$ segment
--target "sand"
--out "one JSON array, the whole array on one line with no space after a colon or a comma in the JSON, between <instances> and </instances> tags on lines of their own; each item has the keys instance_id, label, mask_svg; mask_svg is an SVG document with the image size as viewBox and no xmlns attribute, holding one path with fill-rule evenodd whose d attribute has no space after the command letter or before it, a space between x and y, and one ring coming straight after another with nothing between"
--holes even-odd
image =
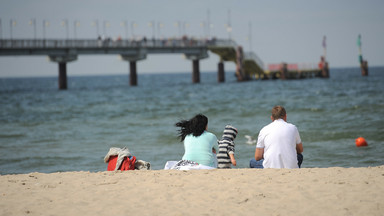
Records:
<instances>
[{"instance_id":1,"label":"sand","mask_svg":"<svg viewBox=\"0 0 384 216\"><path fill-rule=\"evenodd\" d=\"M363 168L307 168L291 170L285 169L263 169L201 170L186 171L170 170L141 170L118 172L69 172L45 174L41 173L36 173L0 176L0 215L114 215L384 215L384 166Z\"/></svg>"}]
</instances>

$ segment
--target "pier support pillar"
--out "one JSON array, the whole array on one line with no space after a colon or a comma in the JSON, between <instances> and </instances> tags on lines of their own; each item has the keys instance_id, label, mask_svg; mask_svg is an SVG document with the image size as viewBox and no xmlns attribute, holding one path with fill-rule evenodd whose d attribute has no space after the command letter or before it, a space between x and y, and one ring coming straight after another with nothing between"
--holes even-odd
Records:
<instances>
[{"instance_id":1,"label":"pier support pillar","mask_svg":"<svg viewBox=\"0 0 384 216\"><path fill-rule=\"evenodd\" d=\"M130 61L130 85L133 86L137 86L137 74L136 61Z\"/></svg>"},{"instance_id":2,"label":"pier support pillar","mask_svg":"<svg viewBox=\"0 0 384 216\"><path fill-rule=\"evenodd\" d=\"M137 61L141 60L146 59L147 51L146 49L140 49L136 51L138 52L133 54L127 55L120 55L123 61L129 61L129 74L130 86L137 86L138 81L137 80Z\"/></svg>"},{"instance_id":3,"label":"pier support pillar","mask_svg":"<svg viewBox=\"0 0 384 216\"><path fill-rule=\"evenodd\" d=\"M186 58L192 61L192 83L200 83L200 75L199 64L199 60L203 59L208 57L207 49L201 49L198 53L192 54L184 54Z\"/></svg>"},{"instance_id":4,"label":"pier support pillar","mask_svg":"<svg viewBox=\"0 0 384 216\"><path fill-rule=\"evenodd\" d=\"M199 60L193 60L192 63L193 61L193 66L192 81L194 83L199 83L200 81L200 77L199 64Z\"/></svg>"},{"instance_id":5,"label":"pier support pillar","mask_svg":"<svg viewBox=\"0 0 384 216\"><path fill-rule=\"evenodd\" d=\"M219 83L224 82L225 82L225 77L224 68L224 64L222 61L218 63L218 81Z\"/></svg>"},{"instance_id":6,"label":"pier support pillar","mask_svg":"<svg viewBox=\"0 0 384 216\"><path fill-rule=\"evenodd\" d=\"M59 63L58 64L59 73L58 78L58 86L59 90L66 90L67 88L67 71L66 64L69 62L77 60L77 55L52 55L50 56L49 57L50 61Z\"/></svg>"},{"instance_id":7,"label":"pier support pillar","mask_svg":"<svg viewBox=\"0 0 384 216\"><path fill-rule=\"evenodd\" d=\"M66 63L64 62L59 62L59 71L58 86L60 90L64 90L67 89L67 80Z\"/></svg>"}]
</instances>

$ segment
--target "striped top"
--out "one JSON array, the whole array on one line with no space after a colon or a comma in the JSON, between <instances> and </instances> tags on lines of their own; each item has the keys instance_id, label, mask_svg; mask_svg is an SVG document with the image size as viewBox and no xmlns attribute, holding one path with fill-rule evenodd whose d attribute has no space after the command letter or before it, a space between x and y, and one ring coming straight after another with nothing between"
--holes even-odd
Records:
<instances>
[{"instance_id":1,"label":"striped top","mask_svg":"<svg viewBox=\"0 0 384 216\"><path fill-rule=\"evenodd\" d=\"M230 154L234 154L235 150L235 145L234 140L236 137L238 132L236 128L230 125L227 125L224 130L222 138L219 142L218 144L219 148L219 151L217 155L218 164L218 168L231 168L231 160L229 156Z\"/></svg>"}]
</instances>

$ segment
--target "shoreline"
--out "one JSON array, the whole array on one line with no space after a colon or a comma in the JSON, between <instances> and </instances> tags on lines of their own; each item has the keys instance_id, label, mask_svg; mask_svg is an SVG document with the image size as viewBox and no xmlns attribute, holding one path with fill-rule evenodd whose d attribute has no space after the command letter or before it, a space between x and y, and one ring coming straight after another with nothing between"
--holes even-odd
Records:
<instances>
[{"instance_id":1,"label":"shoreline","mask_svg":"<svg viewBox=\"0 0 384 216\"><path fill-rule=\"evenodd\" d=\"M125 215L129 214L142 215L262 215L382 215L384 207L384 165L374 167L345 168L339 167L319 168L283 169L252 169L248 168L224 170L192 170L188 171L172 170L151 170L87 172L83 171L69 172L16 174L0 175L0 215L108 215Z\"/></svg>"}]
</instances>

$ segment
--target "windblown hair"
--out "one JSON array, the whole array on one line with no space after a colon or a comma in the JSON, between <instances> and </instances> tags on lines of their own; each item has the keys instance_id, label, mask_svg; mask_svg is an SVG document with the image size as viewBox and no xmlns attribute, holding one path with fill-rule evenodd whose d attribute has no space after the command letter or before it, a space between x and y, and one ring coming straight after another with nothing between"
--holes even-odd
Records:
<instances>
[{"instance_id":1,"label":"windblown hair","mask_svg":"<svg viewBox=\"0 0 384 216\"><path fill-rule=\"evenodd\" d=\"M277 106L273 107L271 114L272 112L272 118L275 120L279 119L283 119L286 114L286 111L284 107L282 106Z\"/></svg>"},{"instance_id":2,"label":"windblown hair","mask_svg":"<svg viewBox=\"0 0 384 216\"><path fill-rule=\"evenodd\" d=\"M189 120L183 120L175 124L176 127L180 127L179 131L178 129L179 134L178 137L183 141L187 135L192 134L197 137L201 135L205 130L207 125L208 125L208 118L205 116L201 114L198 114Z\"/></svg>"}]
</instances>

